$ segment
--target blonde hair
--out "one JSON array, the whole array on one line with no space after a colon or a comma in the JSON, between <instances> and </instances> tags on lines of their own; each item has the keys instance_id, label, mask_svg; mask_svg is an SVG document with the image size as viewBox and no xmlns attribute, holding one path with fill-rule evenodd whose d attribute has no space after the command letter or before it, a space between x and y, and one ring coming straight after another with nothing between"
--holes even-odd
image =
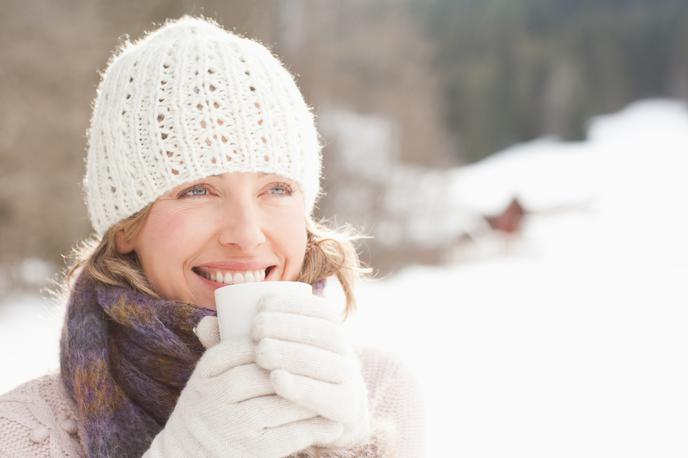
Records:
<instances>
[{"instance_id":1,"label":"blonde hair","mask_svg":"<svg viewBox=\"0 0 688 458\"><path fill-rule=\"evenodd\" d=\"M143 272L135 251L123 255L116 248L116 234L123 230L125 239L131 240L143 226L153 204L148 206L131 216L111 226L102 237L94 236L84 240L73 249L68 261L68 266L60 283L60 293L64 298L71 292L75 280L82 271L92 278L108 285L129 287L156 298L162 298L151 287ZM346 317L355 310L356 304L353 289L355 281L370 274L372 270L361 262L353 242L368 237L357 233L350 227L346 226L335 229L328 228L326 221L316 222L308 217L306 221L307 242L304 260L301 271L297 280L311 284L335 275L341 285L346 299Z\"/></svg>"}]
</instances>

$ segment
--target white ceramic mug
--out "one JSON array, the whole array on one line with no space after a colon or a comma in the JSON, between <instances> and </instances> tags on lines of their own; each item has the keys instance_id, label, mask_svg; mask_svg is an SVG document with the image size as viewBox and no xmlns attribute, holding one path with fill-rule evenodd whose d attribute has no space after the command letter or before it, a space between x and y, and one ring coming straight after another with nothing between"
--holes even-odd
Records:
<instances>
[{"instance_id":1,"label":"white ceramic mug","mask_svg":"<svg viewBox=\"0 0 688 458\"><path fill-rule=\"evenodd\" d=\"M270 294L296 296L312 294L312 286L307 283L291 281L266 281L242 283L220 287L214 291L219 329L221 340L236 337L250 337L252 323L257 311L259 300L263 297Z\"/></svg>"}]
</instances>

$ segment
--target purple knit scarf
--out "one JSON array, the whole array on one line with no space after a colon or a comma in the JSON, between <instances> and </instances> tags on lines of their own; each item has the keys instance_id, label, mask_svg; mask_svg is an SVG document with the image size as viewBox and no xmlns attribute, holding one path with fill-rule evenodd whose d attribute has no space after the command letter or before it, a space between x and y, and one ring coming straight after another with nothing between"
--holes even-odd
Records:
<instances>
[{"instance_id":1,"label":"purple knit scarf","mask_svg":"<svg viewBox=\"0 0 688 458\"><path fill-rule=\"evenodd\" d=\"M215 315L215 311L164 299L157 299L132 289L106 285L82 274L77 280L69 301L60 344L61 378L77 409L78 434L88 457L140 457L150 445L153 439L164 426L176 403L178 397L205 349L194 334L193 329L202 318L208 315ZM324 281L313 285L316 293L322 293Z\"/></svg>"},{"instance_id":2,"label":"purple knit scarf","mask_svg":"<svg viewBox=\"0 0 688 458\"><path fill-rule=\"evenodd\" d=\"M60 344L61 377L68 393L77 406L78 432L83 446L89 457L140 457L164 425L204 349L193 333L193 328L205 315L214 315L215 311L177 302L157 299L132 289L109 286L82 275L78 279L70 297Z\"/></svg>"}]
</instances>

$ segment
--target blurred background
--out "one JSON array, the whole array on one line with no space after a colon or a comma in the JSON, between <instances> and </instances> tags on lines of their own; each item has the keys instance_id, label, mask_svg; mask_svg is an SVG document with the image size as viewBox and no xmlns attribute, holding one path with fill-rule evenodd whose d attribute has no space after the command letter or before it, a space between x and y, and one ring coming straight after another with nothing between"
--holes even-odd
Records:
<instances>
[{"instance_id":1,"label":"blurred background","mask_svg":"<svg viewBox=\"0 0 688 458\"><path fill-rule=\"evenodd\" d=\"M90 105L111 51L128 38L135 39L168 19L186 14L207 15L232 30L264 42L286 63L313 109L324 141L325 191L316 215L351 224L373 237L360 245L362 258L376 270L377 278L358 285L359 312L349 324L356 339L400 354L414 370L426 395L428 456L686 456L685 432L688 427L687 309L688 300L688 4L683 0L273 0L236 1L148 0L2 0L0 22L0 353L4 365L0 392L57 366L57 343L63 308L49 299L45 289L64 264L62 256L91 232L81 190Z\"/></svg>"}]
</instances>

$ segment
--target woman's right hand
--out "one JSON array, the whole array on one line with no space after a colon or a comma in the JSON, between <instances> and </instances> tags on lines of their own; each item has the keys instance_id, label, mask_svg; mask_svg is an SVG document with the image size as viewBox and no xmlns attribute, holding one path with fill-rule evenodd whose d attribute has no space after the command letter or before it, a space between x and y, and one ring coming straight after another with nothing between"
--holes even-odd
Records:
<instances>
[{"instance_id":1,"label":"woman's right hand","mask_svg":"<svg viewBox=\"0 0 688 458\"><path fill-rule=\"evenodd\" d=\"M233 456L252 457L284 457L311 446L331 442L337 439L342 433L342 425L319 416L276 395L269 378L269 372L256 365L254 343L248 339L223 341L207 350L199 360L163 430L155 437L150 447L143 456L149 458L202 456L207 457Z\"/></svg>"}]
</instances>

